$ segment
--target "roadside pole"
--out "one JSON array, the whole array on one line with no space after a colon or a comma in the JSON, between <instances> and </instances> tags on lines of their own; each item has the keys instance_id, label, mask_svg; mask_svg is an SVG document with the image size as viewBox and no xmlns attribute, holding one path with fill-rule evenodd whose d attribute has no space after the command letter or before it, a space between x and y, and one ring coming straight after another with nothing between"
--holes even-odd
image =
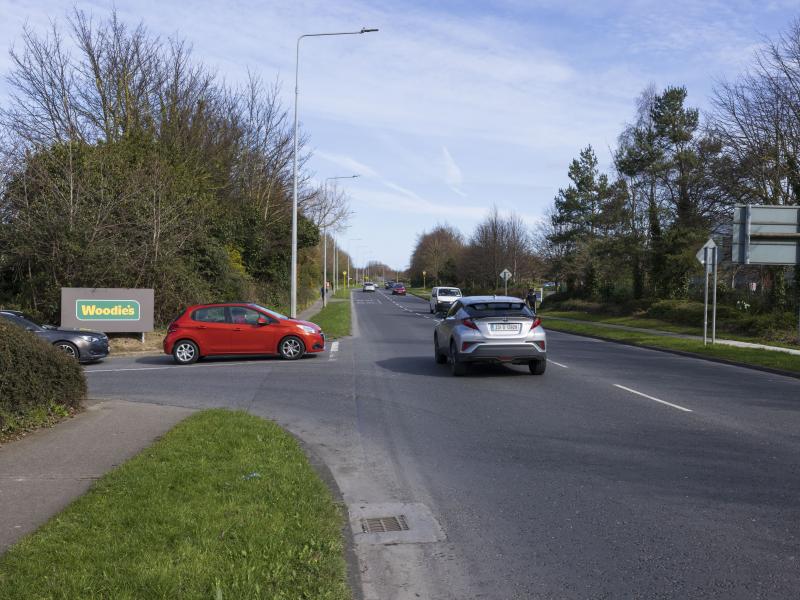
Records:
<instances>
[{"instance_id":1,"label":"roadside pole","mask_svg":"<svg viewBox=\"0 0 800 600\"><path fill-rule=\"evenodd\" d=\"M719 249L716 245L712 250L713 260L713 291L712 314L712 345L715 344L716 338L716 324L717 302L717 280L718 258Z\"/></svg>"},{"instance_id":2,"label":"roadside pole","mask_svg":"<svg viewBox=\"0 0 800 600\"><path fill-rule=\"evenodd\" d=\"M323 274L322 297L322 301L323 309L326 305L327 291L327 232L325 228L323 231L323 244L324 248L323 257Z\"/></svg>"},{"instance_id":3,"label":"roadside pole","mask_svg":"<svg viewBox=\"0 0 800 600\"><path fill-rule=\"evenodd\" d=\"M704 346L706 346L708 337L707 333L708 327L708 298L709 294L708 275L708 247L703 247L704 264L703 268L704 272L704 315L703 336Z\"/></svg>"}]
</instances>

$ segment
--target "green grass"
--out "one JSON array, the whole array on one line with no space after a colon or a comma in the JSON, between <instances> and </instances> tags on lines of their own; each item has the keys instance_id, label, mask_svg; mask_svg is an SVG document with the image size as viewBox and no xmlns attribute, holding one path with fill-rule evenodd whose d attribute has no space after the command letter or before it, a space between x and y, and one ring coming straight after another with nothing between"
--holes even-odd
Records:
<instances>
[{"instance_id":1,"label":"green grass","mask_svg":"<svg viewBox=\"0 0 800 600\"><path fill-rule=\"evenodd\" d=\"M603 323L628 326L682 334L702 336L703 332L702 323L695 327L673 323L659 319L643 317L625 316L620 317L607 315L601 315L578 311L545 310L540 311L541 316L552 316L596 323ZM720 330L720 321L718 321L717 336L722 338L747 342L796 349L799 345L753 336L748 336ZM709 320L709 336L710 334L711 323Z\"/></svg>"},{"instance_id":2,"label":"green grass","mask_svg":"<svg viewBox=\"0 0 800 600\"><path fill-rule=\"evenodd\" d=\"M96 482L90 491L0 558L0 597L6 600L105 598L120 600L139 598L158 599L208 598L214 600L265 598L286 600L305 598L336 600L351 598L347 583L341 529L344 520L328 489L312 469L295 439L274 424L242 412L214 410L196 414L175 427L157 443Z\"/></svg>"},{"instance_id":3,"label":"green grass","mask_svg":"<svg viewBox=\"0 0 800 600\"><path fill-rule=\"evenodd\" d=\"M579 323L551 320L547 319L548 312L540 314L546 329L593 336L613 340L622 341L636 345L660 349L675 350L752 365L800 373L800 357L781 352L719 345L704 346L702 341L661 336L652 334L613 329L592 323Z\"/></svg>"},{"instance_id":4,"label":"green grass","mask_svg":"<svg viewBox=\"0 0 800 600\"><path fill-rule=\"evenodd\" d=\"M309 320L320 326L325 334L327 339L344 337L350 335L351 331L351 313L350 294L348 290L340 289L333 298L329 299L327 306L318 313L310 318Z\"/></svg>"},{"instance_id":5,"label":"green grass","mask_svg":"<svg viewBox=\"0 0 800 600\"><path fill-rule=\"evenodd\" d=\"M407 288L408 293L421 298L425 300L430 300L431 288Z\"/></svg>"}]
</instances>

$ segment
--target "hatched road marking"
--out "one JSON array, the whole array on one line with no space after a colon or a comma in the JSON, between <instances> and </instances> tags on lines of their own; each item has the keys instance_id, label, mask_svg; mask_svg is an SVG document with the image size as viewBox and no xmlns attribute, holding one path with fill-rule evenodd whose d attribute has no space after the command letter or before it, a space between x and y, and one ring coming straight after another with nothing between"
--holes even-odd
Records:
<instances>
[{"instance_id":1,"label":"hatched road marking","mask_svg":"<svg viewBox=\"0 0 800 600\"><path fill-rule=\"evenodd\" d=\"M651 400L671 407L685 412L693 412L692 410L654 397L632 389L618 384L613 384L615 387Z\"/></svg>"}]
</instances>

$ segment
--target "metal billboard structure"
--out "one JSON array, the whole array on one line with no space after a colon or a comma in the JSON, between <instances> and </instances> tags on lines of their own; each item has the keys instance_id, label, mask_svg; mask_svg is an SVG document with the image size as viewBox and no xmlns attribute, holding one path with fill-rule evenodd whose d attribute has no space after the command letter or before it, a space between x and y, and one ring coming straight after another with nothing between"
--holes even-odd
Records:
<instances>
[{"instance_id":1,"label":"metal billboard structure","mask_svg":"<svg viewBox=\"0 0 800 600\"><path fill-rule=\"evenodd\" d=\"M737 205L734 209L732 257L734 263L758 265L791 266L800 265L800 206Z\"/></svg>"},{"instance_id":2,"label":"metal billboard structure","mask_svg":"<svg viewBox=\"0 0 800 600\"><path fill-rule=\"evenodd\" d=\"M792 266L796 269L800 269L800 206L736 205L734 209L732 252L732 262L742 264L751 265ZM798 341L800 341L800 314L798 320Z\"/></svg>"}]
</instances>

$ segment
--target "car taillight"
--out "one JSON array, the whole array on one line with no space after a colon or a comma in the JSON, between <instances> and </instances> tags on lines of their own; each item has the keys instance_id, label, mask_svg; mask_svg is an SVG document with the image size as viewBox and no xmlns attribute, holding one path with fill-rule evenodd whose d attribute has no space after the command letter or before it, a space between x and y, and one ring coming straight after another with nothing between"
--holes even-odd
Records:
<instances>
[{"instance_id":1,"label":"car taillight","mask_svg":"<svg viewBox=\"0 0 800 600\"><path fill-rule=\"evenodd\" d=\"M462 322L463 325L474 330L479 331L479 328L473 320L468 318L469 319L464 319Z\"/></svg>"},{"instance_id":2,"label":"car taillight","mask_svg":"<svg viewBox=\"0 0 800 600\"><path fill-rule=\"evenodd\" d=\"M533 329L542 324L540 323L542 322L540 318L536 317L533 322L531 326L531 329Z\"/></svg>"},{"instance_id":3,"label":"car taillight","mask_svg":"<svg viewBox=\"0 0 800 600\"><path fill-rule=\"evenodd\" d=\"M167 332L169 333L173 333L179 329L180 325L174 322L169 324Z\"/></svg>"}]
</instances>

